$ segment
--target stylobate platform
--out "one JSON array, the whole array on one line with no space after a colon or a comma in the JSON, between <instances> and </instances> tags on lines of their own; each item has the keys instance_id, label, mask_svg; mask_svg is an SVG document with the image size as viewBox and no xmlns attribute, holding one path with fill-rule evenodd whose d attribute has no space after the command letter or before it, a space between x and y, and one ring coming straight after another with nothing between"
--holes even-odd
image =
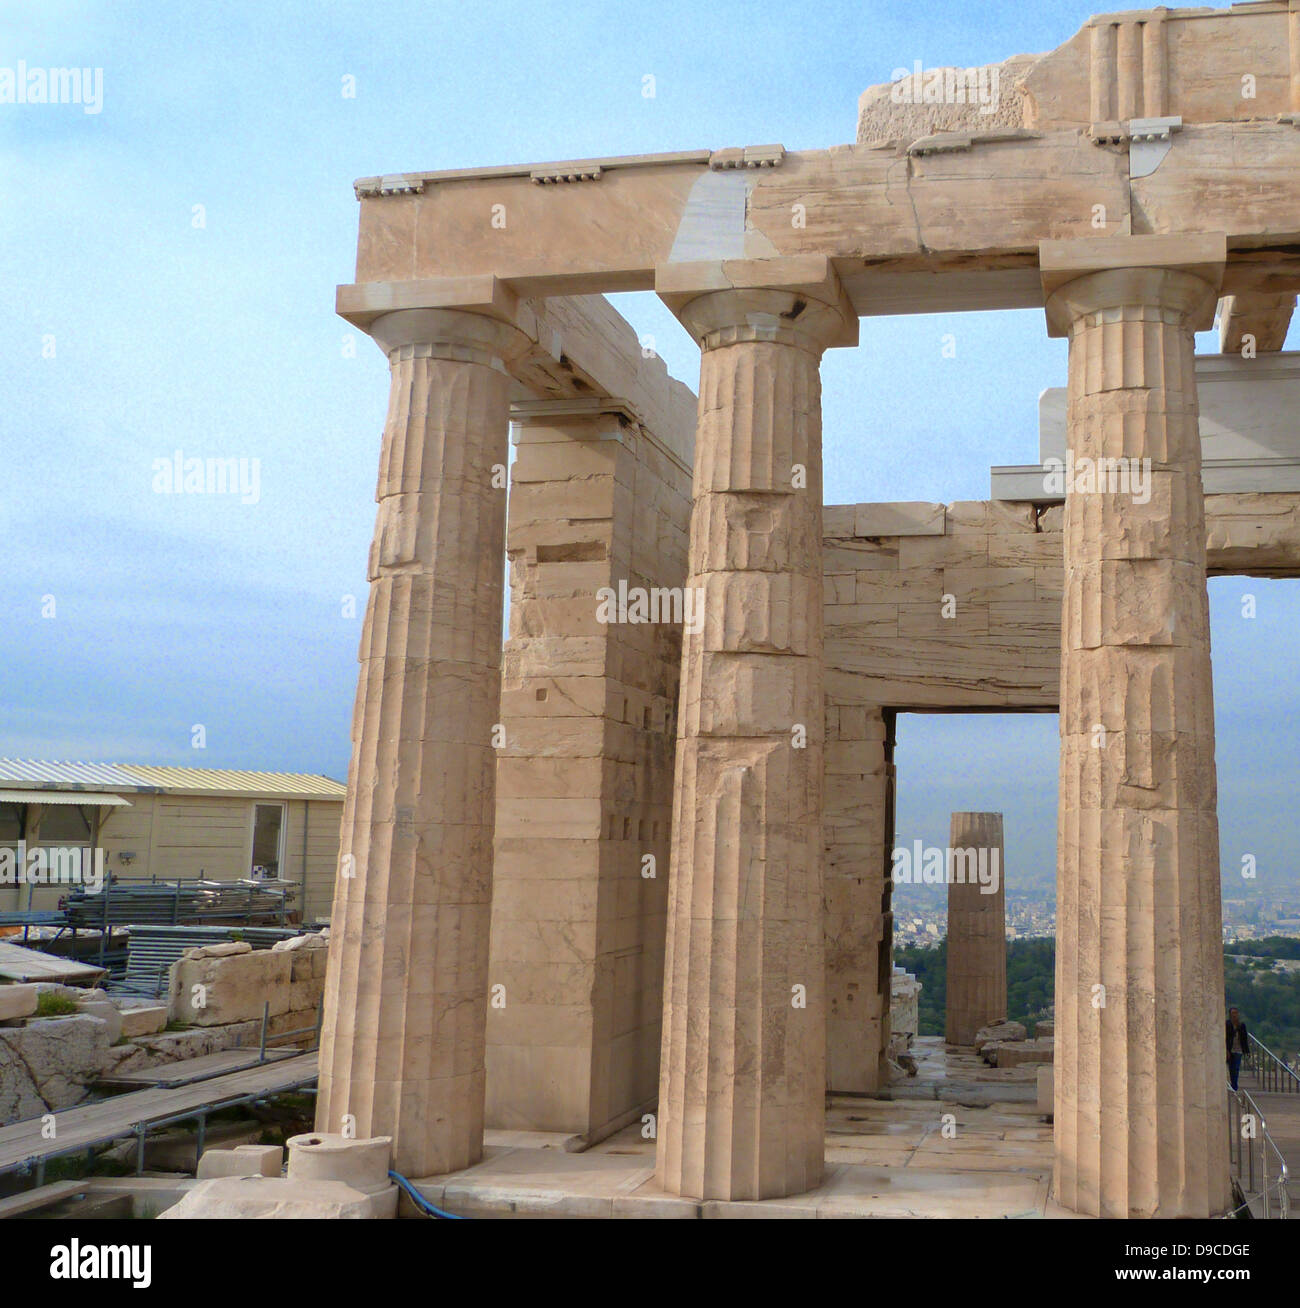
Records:
<instances>
[{"instance_id":1,"label":"stylobate platform","mask_svg":"<svg viewBox=\"0 0 1300 1308\"><path fill-rule=\"evenodd\" d=\"M667 1194L654 1181L654 1140L644 1139L638 1122L584 1152L566 1152L566 1135L526 1131L488 1131L484 1161L458 1172L415 1182L431 1203L467 1217L638 1218L1036 1218L1067 1215L1048 1199L1052 1161L1052 1127L1037 1113L1034 1068L990 1069L971 1052L929 1037L916 1043L918 1075L897 1081L892 1099L833 1097L827 1106L826 1173L818 1188L796 1197L759 1201L700 1201Z\"/></svg>"}]
</instances>

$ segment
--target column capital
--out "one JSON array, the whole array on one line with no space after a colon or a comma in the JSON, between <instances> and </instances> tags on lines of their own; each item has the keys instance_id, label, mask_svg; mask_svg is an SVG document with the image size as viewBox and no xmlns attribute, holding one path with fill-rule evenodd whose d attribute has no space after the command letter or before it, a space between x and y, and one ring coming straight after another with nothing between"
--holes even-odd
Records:
<instances>
[{"instance_id":1,"label":"column capital","mask_svg":"<svg viewBox=\"0 0 1300 1308\"><path fill-rule=\"evenodd\" d=\"M428 357L470 362L501 368L523 355L533 343L526 334L507 322L478 313L446 308L413 308L394 311L374 318L365 329L387 355L391 363L402 357Z\"/></svg>"},{"instance_id":2,"label":"column capital","mask_svg":"<svg viewBox=\"0 0 1300 1308\"><path fill-rule=\"evenodd\" d=\"M1226 235L1215 234L1179 236L1145 235L1042 241L1039 248L1040 270L1050 337L1068 336L1075 322L1088 314L1130 306L1147 306L1180 314L1192 331L1211 327L1226 260Z\"/></svg>"},{"instance_id":3,"label":"column capital","mask_svg":"<svg viewBox=\"0 0 1300 1308\"><path fill-rule=\"evenodd\" d=\"M445 357L474 361L465 349L507 364L522 356L538 338L538 326L533 308L496 276L462 277L348 284L336 288L336 312L349 323L372 336L391 359L394 348L436 344L462 348Z\"/></svg>"},{"instance_id":4,"label":"column capital","mask_svg":"<svg viewBox=\"0 0 1300 1308\"><path fill-rule=\"evenodd\" d=\"M656 270L656 291L705 351L744 341L772 341L788 344L818 355L829 347L855 345L858 340L858 317L829 259L824 256L794 256L774 259L705 261L663 265Z\"/></svg>"}]
</instances>

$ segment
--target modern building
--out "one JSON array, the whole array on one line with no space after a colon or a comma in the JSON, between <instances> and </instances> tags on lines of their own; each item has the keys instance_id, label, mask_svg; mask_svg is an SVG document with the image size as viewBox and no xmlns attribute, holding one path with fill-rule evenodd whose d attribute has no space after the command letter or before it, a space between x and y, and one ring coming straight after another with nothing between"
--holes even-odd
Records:
<instances>
[{"instance_id":1,"label":"modern building","mask_svg":"<svg viewBox=\"0 0 1300 1308\"><path fill-rule=\"evenodd\" d=\"M251 877L277 877L301 884L298 901L305 922L330 913L345 785L320 775L180 767L0 759L0 849L69 848L103 852L103 872L128 882L146 878L231 881ZM0 881L0 909L53 908L68 891L64 886L36 886L13 878Z\"/></svg>"}]
</instances>

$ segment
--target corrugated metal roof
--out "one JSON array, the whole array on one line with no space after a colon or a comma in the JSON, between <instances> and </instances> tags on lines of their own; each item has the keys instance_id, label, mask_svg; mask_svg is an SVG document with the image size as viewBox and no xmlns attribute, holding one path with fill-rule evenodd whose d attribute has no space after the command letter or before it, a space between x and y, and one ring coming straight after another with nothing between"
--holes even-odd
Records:
<instances>
[{"instance_id":1,"label":"corrugated metal roof","mask_svg":"<svg viewBox=\"0 0 1300 1308\"><path fill-rule=\"evenodd\" d=\"M60 791L24 789L0 790L0 803L16 803L29 804L36 800L47 805L129 807L132 803L119 795L93 791Z\"/></svg>"},{"instance_id":2,"label":"corrugated metal roof","mask_svg":"<svg viewBox=\"0 0 1300 1308\"><path fill-rule=\"evenodd\" d=\"M0 759L0 785L28 790L49 789L63 791L83 790L181 794L342 800L346 793L345 785L322 775L162 766Z\"/></svg>"}]
</instances>

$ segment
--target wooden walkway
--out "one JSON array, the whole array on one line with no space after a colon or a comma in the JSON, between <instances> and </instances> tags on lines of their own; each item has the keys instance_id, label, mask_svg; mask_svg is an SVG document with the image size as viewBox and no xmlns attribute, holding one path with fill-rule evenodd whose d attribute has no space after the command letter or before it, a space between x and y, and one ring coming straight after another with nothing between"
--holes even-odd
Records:
<instances>
[{"instance_id":1,"label":"wooden walkway","mask_svg":"<svg viewBox=\"0 0 1300 1308\"><path fill-rule=\"evenodd\" d=\"M260 1065L257 1048L240 1047L134 1071L110 1073L94 1082L96 1086L134 1090L153 1086L171 1088L213 1078L222 1074L246 1070ZM294 1056L300 1051L281 1049L266 1049L265 1061L272 1062Z\"/></svg>"},{"instance_id":2,"label":"wooden walkway","mask_svg":"<svg viewBox=\"0 0 1300 1308\"><path fill-rule=\"evenodd\" d=\"M42 1139L42 1118L38 1117L0 1128L0 1174L18 1169L44 1158L78 1151L134 1135L138 1128L159 1124L244 1099L282 1092L314 1083L317 1077L317 1055L315 1051L176 1087L161 1087L139 1090L55 1113L55 1139Z\"/></svg>"},{"instance_id":3,"label":"wooden walkway","mask_svg":"<svg viewBox=\"0 0 1300 1308\"><path fill-rule=\"evenodd\" d=\"M10 940L2 940L0 944L0 974L6 981L24 983L49 981L65 984L94 983L105 975L106 968L23 947Z\"/></svg>"}]
</instances>

